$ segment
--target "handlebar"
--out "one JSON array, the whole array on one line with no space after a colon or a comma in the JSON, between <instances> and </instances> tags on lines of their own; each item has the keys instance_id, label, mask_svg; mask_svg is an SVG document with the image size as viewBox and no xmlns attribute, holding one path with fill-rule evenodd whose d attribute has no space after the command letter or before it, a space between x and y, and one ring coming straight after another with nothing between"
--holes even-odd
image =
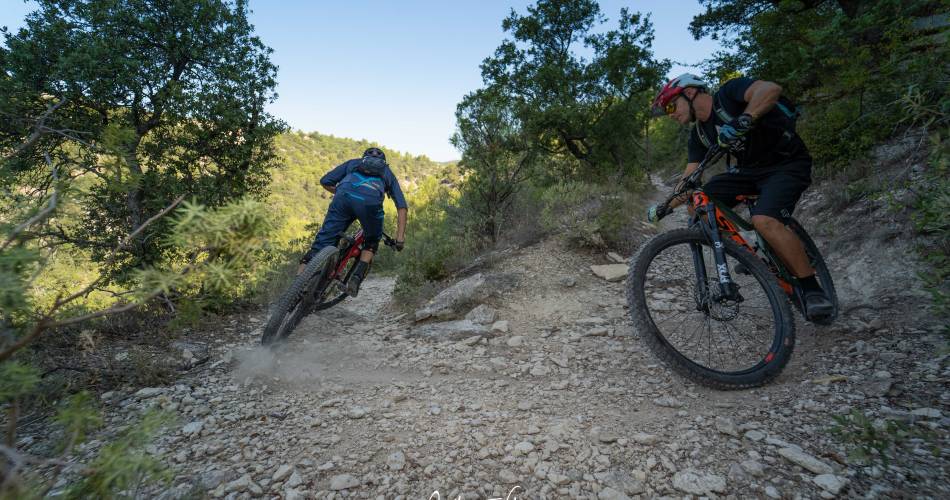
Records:
<instances>
[{"instance_id":1,"label":"handlebar","mask_svg":"<svg viewBox=\"0 0 950 500\"><path fill-rule=\"evenodd\" d=\"M671 212L669 205L674 199L685 193L702 186L700 180L705 169L720 160L727 152L717 144L710 147L705 156L696 169L688 176L682 179L672 194L659 206L658 213L665 215Z\"/></svg>"},{"instance_id":2,"label":"handlebar","mask_svg":"<svg viewBox=\"0 0 950 500\"><path fill-rule=\"evenodd\" d=\"M397 251L401 251L397 244L397 241L384 232L383 231L382 237L384 244Z\"/></svg>"}]
</instances>

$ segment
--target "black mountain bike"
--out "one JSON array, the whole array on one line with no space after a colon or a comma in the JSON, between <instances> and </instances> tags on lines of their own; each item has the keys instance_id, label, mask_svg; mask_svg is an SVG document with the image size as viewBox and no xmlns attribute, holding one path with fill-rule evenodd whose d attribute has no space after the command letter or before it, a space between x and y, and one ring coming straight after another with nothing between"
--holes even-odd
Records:
<instances>
[{"instance_id":1,"label":"black mountain bike","mask_svg":"<svg viewBox=\"0 0 950 500\"><path fill-rule=\"evenodd\" d=\"M303 318L312 312L323 310L338 304L347 297L346 286L363 250L364 236L361 228L354 236L342 236L337 245L324 248L311 259L301 273L296 276L290 286L281 296L271 310L271 314L264 328L261 341L263 345L270 345L284 340L296 327ZM396 241L384 233L383 242L391 248L396 248Z\"/></svg>"},{"instance_id":2,"label":"black mountain bike","mask_svg":"<svg viewBox=\"0 0 950 500\"><path fill-rule=\"evenodd\" d=\"M778 376L791 357L795 340L795 326L789 303L804 314L804 296L796 279L748 220L705 194L701 188L703 171L726 154L721 148L713 146L698 167L661 206L660 213L667 212L673 199L688 194L687 203L694 210L687 228L673 230L656 236L641 247L633 262L627 282L627 297L635 328L655 354L680 374L700 384L721 389L740 389L763 385ZM827 317L805 319L820 324L830 324L838 314L838 301L831 275L819 251L800 223L793 219L787 225L802 241L811 264L816 269L818 281L834 303L834 313ZM752 208L756 196L739 197L741 203Z\"/></svg>"}]
</instances>

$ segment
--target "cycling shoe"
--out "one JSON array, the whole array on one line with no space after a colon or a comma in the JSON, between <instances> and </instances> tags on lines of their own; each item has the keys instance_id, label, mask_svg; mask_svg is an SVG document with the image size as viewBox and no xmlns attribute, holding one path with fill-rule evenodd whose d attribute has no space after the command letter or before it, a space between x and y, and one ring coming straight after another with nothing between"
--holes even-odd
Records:
<instances>
[{"instance_id":1,"label":"cycling shoe","mask_svg":"<svg viewBox=\"0 0 950 500\"><path fill-rule=\"evenodd\" d=\"M834 305L825 292L821 290L811 290L804 293L805 310L805 314L807 318L813 321L819 321L828 318L834 314Z\"/></svg>"},{"instance_id":2,"label":"cycling shoe","mask_svg":"<svg viewBox=\"0 0 950 500\"><path fill-rule=\"evenodd\" d=\"M350 278L346 284L347 294L352 297L357 297L361 283L362 279L358 274L354 273Z\"/></svg>"}]
</instances>

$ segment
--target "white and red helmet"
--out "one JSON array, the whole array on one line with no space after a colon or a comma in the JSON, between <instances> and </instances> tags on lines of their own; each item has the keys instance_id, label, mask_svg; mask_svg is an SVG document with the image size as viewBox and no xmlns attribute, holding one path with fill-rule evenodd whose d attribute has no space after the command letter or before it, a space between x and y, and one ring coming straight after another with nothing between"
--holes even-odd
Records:
<instances>
[{"instance_id":1,"label":"white and red helmet","mask_svg":"<svg viewBox=\"0 0 950 500\"><path fill-rule=\"evenodd\" d=\"M704 91L708 91L708 86L705 81L693 74L688 73L684 73L672 79L667 83L664 86L653 101L652 110L654 116L661 116L667 114L665 108L674 98L682 93L684 89L691 87L699 88Z\"/></svg>"}]
</instances>

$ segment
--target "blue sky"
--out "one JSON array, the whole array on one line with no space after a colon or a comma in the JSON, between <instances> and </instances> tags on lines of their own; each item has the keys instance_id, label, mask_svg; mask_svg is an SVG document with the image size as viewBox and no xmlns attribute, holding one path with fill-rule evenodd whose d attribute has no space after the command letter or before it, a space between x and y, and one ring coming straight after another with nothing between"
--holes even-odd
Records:
<instances>
[{"instance_id":1,"label":"blue sky","mask_svg":"<svg viewBox=\"0 0 950 500\"><path fill-rule=\"evenodd\" d=\"M387 147L415 154L424 154L438 161L457 159L460 154L447 142L454 129L454 109L462 96L482 85L478 66L505 38L500 24L512 8L523 14L533 0L496 1L364 0L337 1L319 0L251 0L251 20L263 41L275 50L272 59L279 67L278 100L268 110L295 129L375 141ZM696 64L718 48L712 40L695 41L686 30L689 22L700 9L698 0L634 1L600 0L601 9L614 27L621 7L650 14L656 33L654 52L659 57L690 64ZM19 27L33 5L15 0L1 0L0 26ZM676 65L670 73L677 74L690 68Z\"/></svg>"}]
</instances>

